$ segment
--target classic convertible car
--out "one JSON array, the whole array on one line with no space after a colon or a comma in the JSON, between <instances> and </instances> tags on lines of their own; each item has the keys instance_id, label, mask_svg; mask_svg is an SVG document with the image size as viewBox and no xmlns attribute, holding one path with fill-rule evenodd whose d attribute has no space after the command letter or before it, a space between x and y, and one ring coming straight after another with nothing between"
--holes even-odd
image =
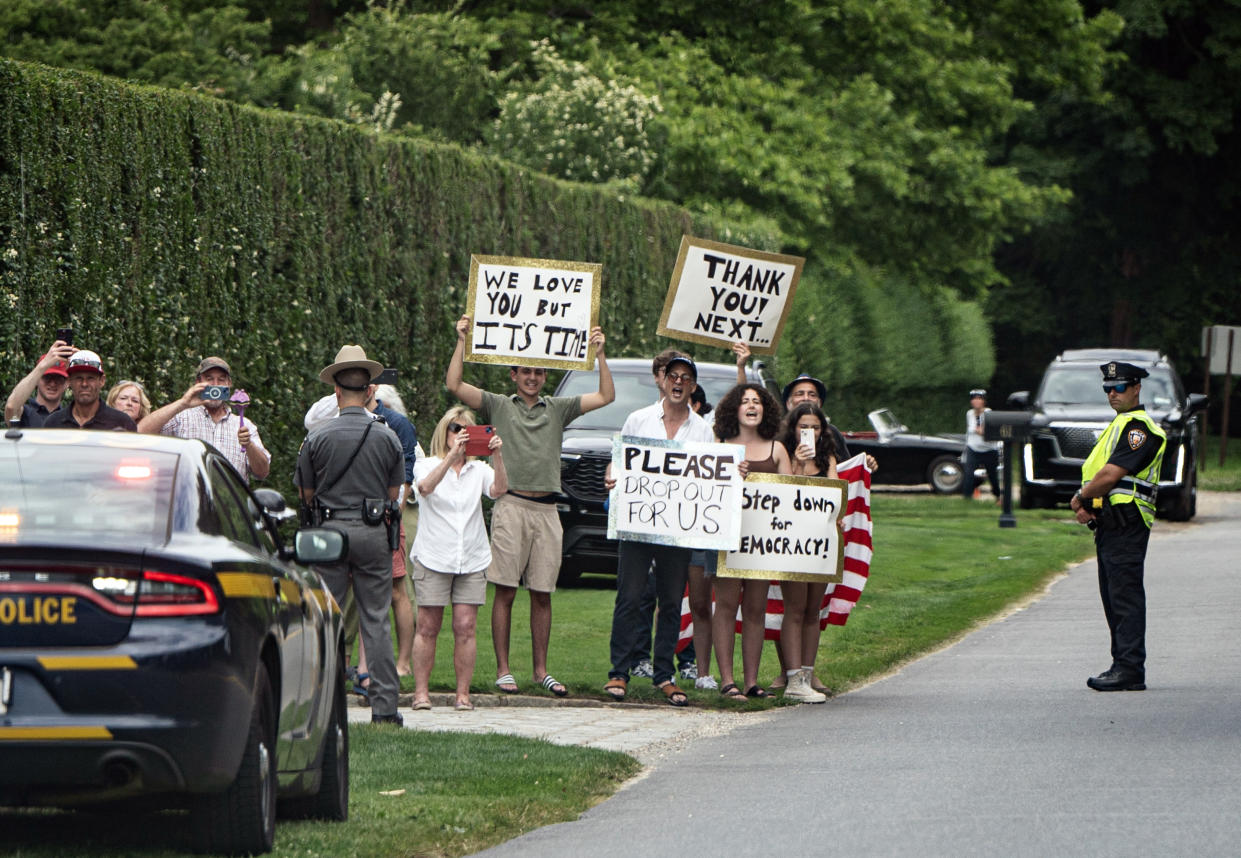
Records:
<instances>
[{"instance_id":1,"label":"classic convertible car","mask_svg":"<svg viewBox=\"0 0 1241 858\"><path fill-rule=\"evenodd\" d=\"M279 801L279 811L343 821L349 805L348 741L341 613L318 574L303 564L334 562L347 550L343 535L326 529L302 529L287 546L275 525L287 512L281 495L270 489L250 490L223 456L202 442L127 433L13 428L0 441L0 805L65 807L136 800L189 809L190 837L199 850L238 854L270 851Z\"/></svg>"},{"instance_id":2,"label":"classic convertible car","mask_svg":"<svg viewBox=\"0 0 1241 858\"><path fill-rule=\"evenodd\" d=\"M911 433L889 409L878 409L867 414L875 431L856 431L843 433L851 454L868 453L875 457L879 465L873 479L874 484L916 485L929 484L934 492L951 493L960 491L964 477L961 460L964 449L964 436L947 434L928 435Z\"/></svg>"}]
</instances>

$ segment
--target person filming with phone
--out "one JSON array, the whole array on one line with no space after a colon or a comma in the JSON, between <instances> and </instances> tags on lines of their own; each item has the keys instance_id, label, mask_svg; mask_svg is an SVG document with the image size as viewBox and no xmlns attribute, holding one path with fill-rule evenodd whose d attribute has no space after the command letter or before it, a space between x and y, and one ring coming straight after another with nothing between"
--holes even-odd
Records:
<instances>
[{"instance_id":1,"label":"person filming with phone","mask_svg":"<svg viewBox=\"0 0 1241 858\"><path fill-rule=\"evenodd\" d=\"M47 417L61 407L68 383L67 360L76 350L72 344L73 335L71 329L60 329L52 345L40 359L28 375L19 381L10 393L5 406L5 423L17 420L19 426L35 428L42 426Z\"/></svg>"},{"instance_id":2,"label":"person filming with phone","mask_svg":"<svg viewBox=\"0 0 1241 858\"><path fill-rule=\"evenodd\" d=\"M247 482L253 477L265 480L270 470L270 454L263 445L258 428L251 420L241 418L233 412L230 403L232 380L230 365L220 357L206 357L197 365L194 382L182 397L147 415L138 425L139 432L146 434L161 434L181 438L203 440L219 450Z\"/></svg>"},{"instance_id":3,"label":"person filming with phone","mask_svg":"<svg viewBox=\"0 0 1241 858\"><path fill-rule=\"evenodd\" d=\"M413 655L415 686L412 708L416 711L431 709L428 686L445 605L451 604L456 684L455 709L473 710L469 690L476 659L476 627L478 608L486 602L486 572L491 562L491 550L483 517L482 496L497 500L509 490L499 435L489 426L475 426L474 414L463 406L453 406L439 420L431 441L431 455L415 463L416 488L422 498L419 525L410 554L417 607L417 621ZM488 465L478 456L491 457Z\"/></svg>"}]
</instances>

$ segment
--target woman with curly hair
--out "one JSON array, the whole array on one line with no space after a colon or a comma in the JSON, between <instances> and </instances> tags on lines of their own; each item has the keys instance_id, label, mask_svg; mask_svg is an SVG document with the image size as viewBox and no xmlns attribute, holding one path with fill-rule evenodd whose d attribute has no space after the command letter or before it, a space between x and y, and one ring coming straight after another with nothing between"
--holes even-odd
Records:
<instances>
[{"instance_id":1,"label":"woman with curly hair","mask_svg":"<svg viewBox=\"0 0 1241 858\"><path fill-rule=\"evenodd\" d=\"M715 577L715 609L712 620L712 636L721 677L721 694L733 700L768 697L768 693L756 683L763 645L768 581ZM721 442L745 445L745 459L740 468L744 477L749 473L791 473L789 455L777 439L780 422L780 405L762 385L748 383L736 386L723 397L716 408L715 435ZM735 619L739 603L742 615L742 651L744 694L734 680L734 662Z\"/></svg>"},{"instance_id":2,"label":"woman with curly hair","mask_svg":"<svg viewBox=\"0 0 1241 858\"><path fill-rule=\"evenodd\" d=\"M821 703L826 700L825 689L814 677L813 668L820 640L819 612L826 589L826 583L785 581L781 583L784 610L779 647L784 674L785 697L811 703ZM790 456L792 473L799 476L837 478L837 459L833 434L828 429L828 420L819 407L810 402L803 402L793 408L786 419L779 439ZM807 444L802 441L802 432L813 433L813 444Z\"/></svg>"}]
</instances>

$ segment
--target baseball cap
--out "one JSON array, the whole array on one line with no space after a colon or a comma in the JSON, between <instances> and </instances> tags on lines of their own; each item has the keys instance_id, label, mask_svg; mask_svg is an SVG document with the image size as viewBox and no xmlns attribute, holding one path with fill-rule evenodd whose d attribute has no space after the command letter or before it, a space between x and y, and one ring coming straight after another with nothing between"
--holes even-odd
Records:
<instances>
[{"instance_id":1,"label":"baseball cap","mask_svg":"<svg viewBox=\"0 0 1241 858\"><path fill-rule=\"evenodd\" d=\"M67 374L72 374L76 372L91 372L100 375L104 375L101 359L97 353L89 350L79 350L71 355L68 361Z\"/></svg>"},{"instance_id":2,"label":"baseball cap","mask_svg":"<svg viewBox=\"0 0 1241 858\"><path fill-rule=\"evenodd\" d=\"M43 376L52 375L67 378L68 375L65 361L59 360L44 371ZM40 362L48 356L47 352L40 358Z\"/></svg>"},{"instance_id":3,"label":"baseball cap","mask_svg":"<svg viewBox=\"0 0 1241 858\"><path fill-rule=\"evenodd\" d=\"M985 398L987 394L985 389L979 388L974 388L969 391L969 398L973 398L978 397Z\"/></svg>"},{"instance_id":4,"label":"baseball cap","mask_svg":"<svg viewBox=\"0 0 1241 858\"><path fill-rule=\"evenodd\" d=\"M224 359L214 356L202 358L195 371L196 377L213 368L221 369L231 377L231 369L228 363Z\"/></svg>"},{"instance_id":5,"label":"baseball cap","mask_svg":"<svg viewBox=\"0 0 1241 858\"><path fill-rule=\"evenodd\" d=\"M807 374L800 374L785 386L782 393L783 400L787 402L794 387L799 384L805 382L810 382L814 387L818 395L821 402L826 402L826 387L822 381Z\"/></svg>"},{"instance_id":6,"label":"baseball cap","mask_svg":"<svg viewBox=\"0 0 1241 858\"><path fill-rule=\"evenodd\" d=\"M669 372L674 364L680 363L686 365L692 373L696 381L698 374L696 365L692 359L687 356L681 356L679 355L669 360L665 367L665 375Z\"/></svg>"}]
</instances>

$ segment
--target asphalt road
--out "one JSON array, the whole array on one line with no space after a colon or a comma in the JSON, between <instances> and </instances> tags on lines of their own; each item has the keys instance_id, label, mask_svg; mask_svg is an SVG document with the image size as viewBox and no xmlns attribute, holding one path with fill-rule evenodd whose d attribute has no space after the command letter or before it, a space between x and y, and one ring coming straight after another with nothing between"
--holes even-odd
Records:
<instances>
[{"instance_id":1,"label":"asphalt road","mask_svg":"<svg viewBox=\"0 0 1241 858\"><path fill-rule=\"evenodd\" d=\"M1109 666L1107 631L1098 597L1094 561L1075 567L1038 601L875 684L820 705L790 708L761 723L691 743L577 821L540 829L483 854L501 856L599 856L646 854L947 855L1237 856L1241 850L1241 495L1204 496L1197 520L1184 526L1157 523L1147 559L1148 631L1147 692L1099 693L1086 689L1085 679Z\"/></svg>"}]
</instances>

